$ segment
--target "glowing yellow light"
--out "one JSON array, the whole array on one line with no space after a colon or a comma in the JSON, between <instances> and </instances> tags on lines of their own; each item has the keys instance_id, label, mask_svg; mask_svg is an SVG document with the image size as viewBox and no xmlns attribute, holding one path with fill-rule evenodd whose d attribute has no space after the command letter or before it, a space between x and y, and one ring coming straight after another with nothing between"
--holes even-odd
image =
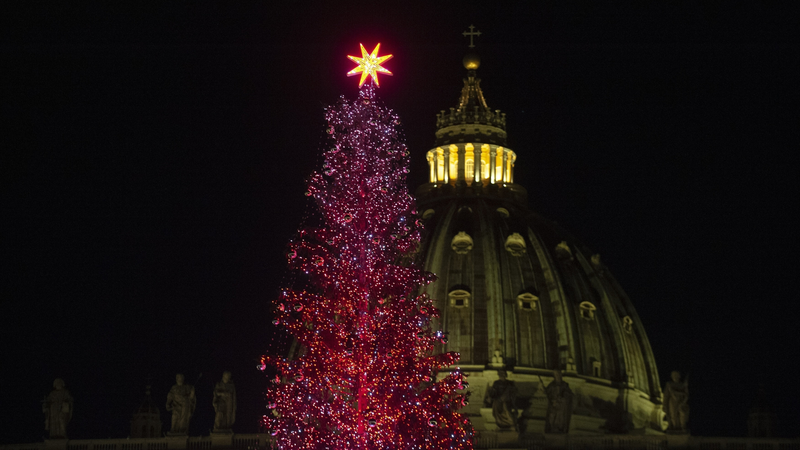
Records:
<instances>
[{"instance_id":1,"label":"glowing yellow light","mask_svg":"<svg viewBox=\"0 0 800 450\"><path fill-rule=\"evenodd\" d=\"M367 78L367 76L371 76L376 85L379 86L378 73L382 73L388 75L393 75L390 71L382 67L381 63L391 59L394 55L378 56L377 55L381 43L378 43L372 53L368 54L362 43L360 44L362 57L357 57L348 55L349 59L358 64L358 66L346 74L350 77L361 73L361 78L359 84L359 88L363 85Z\"/></svg>"}]
</instances>

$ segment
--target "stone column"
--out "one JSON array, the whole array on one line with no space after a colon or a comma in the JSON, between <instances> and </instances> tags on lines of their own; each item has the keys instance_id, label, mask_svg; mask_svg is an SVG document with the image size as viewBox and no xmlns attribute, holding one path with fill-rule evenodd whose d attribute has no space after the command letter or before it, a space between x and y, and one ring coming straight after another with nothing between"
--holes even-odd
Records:
<instances>
[{"instance_id":1,"label":"stone column","mask_svg":"<svg viewBox=\"0 0 800 450\"><path fill-rule=\"evenodd\" d=\"M430 180L428 180L432 183L436 183L436 177L435 170L436 166L435 159L434 155L432 153L434 152L428 152L427 156L427 160L429 164L430 168Z\"/></svg>"},{"instance_id":2,"label":"stone column","mask_svg":"<svg viewBox=\"0 0 800 450\"><path fill-rule=\"evenodd\" d=\"M462 180L466 183L466 145L463 149L459 144L456 144L457 148L458 160L457 175L457 181Z\"/></svg>"},{"instance_id":3,"label":"stone column","mask_svg":"<svg viewBox=\"0 0 800 450\"><path fill-rule=\"evenodd\" d=\"M508 177L507 163L508 153L505 149L503 149L503 153L502 164L503 164L502 171L502 180L503 184L507 183Z\"/></svg>"},{"instance_id":4,"label":"stone column","mask_svg":"<svg viewBox=\"0 0 800 450\"><path fill-rule=\"evenodd\" d=\"M449 182L449 174L450 170L449 151L450 153L449 147L447 149L443 149L444 165L444 184L450 183Z\"/></svg>"},{"instance_id":5,"label":"stone column","mask_svg":"<svg viewBox=\"0 0 800 450\"><path fill-rule=\"evenodd\" d=\"M473 149L474 155L474 182L478 185L482 184L482 149L479 145Z\"/></svg>"},{"instance_id":6,"label":"stone column","mask_svg":"<svg viewBox=\"0 0 800 450\"><path fill-rule=\"evenodd\" d=\"M490 184L496 184L496 151L490 148L489 169L490 180Z\"/></svg>"}]
</instances>

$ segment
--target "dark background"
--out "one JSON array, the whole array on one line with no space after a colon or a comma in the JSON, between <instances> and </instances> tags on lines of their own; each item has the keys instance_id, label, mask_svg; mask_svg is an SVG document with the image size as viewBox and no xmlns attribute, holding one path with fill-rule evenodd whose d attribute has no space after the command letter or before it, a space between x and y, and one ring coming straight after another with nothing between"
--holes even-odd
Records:
<instances>
[{"instance_id":1,"label":"dark background","mask_svg":"<svg viewBox=\"0 0 800 450\"><path fill-rule=\"evenodd\" d=\"M213 423L211 391L223 370L232 370L240 398L235 432L256 432L265 381L255 367L257 358L273 344L268 308L285 273L284 247L306 213L303 179L318 165L323 144L323 106L357 94L357 79L344 76L354 65L344 57L379 42L395 77L381 77L380 97L401 116L413 156L411 189L426 181L425 152L433 146L435 114L456 104L465 71L460 64L468 40L460 35L471 23L484 34L475 41L483 62L478 72L489 106L508 113L509 146L518 153L515 180L529 189L531 207L564 226L602 255L637 307L654 349L663 383L672 369L691 372L691 430L696 435L744 435L748 410L761 382L781 421L782 435L797 436L798 361L797 252L798 53L793 11L737 2L648 5L630 8L442 3L435 6L334 2L287 7L173 2L159 6L5 2L0 6L1 186L0 364L0 443L37 442L44 435L40 401L59 376L75 398L75 415L68 429L71 438L125 437L150 376L154 400L161 408L177 371L197 386L198 406L190 433L207 434Z\"/></svg>"}]
</instances>

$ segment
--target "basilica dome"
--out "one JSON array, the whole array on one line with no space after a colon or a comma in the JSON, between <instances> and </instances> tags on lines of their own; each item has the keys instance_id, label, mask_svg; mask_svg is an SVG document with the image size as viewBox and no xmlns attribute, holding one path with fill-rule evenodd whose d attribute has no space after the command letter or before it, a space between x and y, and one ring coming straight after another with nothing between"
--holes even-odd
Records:
<instances>
[{"instance_id":1,"label":"basilica dome","mask_svg":"<svg viewBox=\"0 0 800 450\"><path fill-rule=\"evenodd\" d=\"M661 408L662 395L655 360L645 330L631 302L600 257L565 230L528 208L526 190L513 182L517 153L507 146L506 115L487 106L476 72L478 64L465 64L468 73L457 105L438 114L435 147L427 152L430 180L417 190L418 207L427 231L421 249L427 270L435 273L439 279L425 288L441 311L440 326L447 334L446 350L461 353L460 368L469 374L471 402L465 410L478 431L500 430L483 399L487 389L503 370L516 385L520 432L543 432L547 401L542 389L553 380L553 370L560 370L574 393L570 434L636 433L659 434L666 426Z\"/></svg>"}]
</instances>

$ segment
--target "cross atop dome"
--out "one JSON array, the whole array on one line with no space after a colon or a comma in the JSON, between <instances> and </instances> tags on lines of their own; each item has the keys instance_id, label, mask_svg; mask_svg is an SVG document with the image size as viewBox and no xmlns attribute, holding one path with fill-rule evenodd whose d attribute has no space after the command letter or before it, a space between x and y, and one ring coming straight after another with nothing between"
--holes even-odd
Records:
<instances>
[{"instance_id":1,"label":"cross atop dome","mask_svg":"<svg viewBox=\"0 0 800 450\"><path fill-rule=\"evenodd\" d=\"M474 42L474 38L481 35L481 31L475 31L474 25L469 25L469 32L465 31L461 34L464 36L470 38L470 43L468 46L469 50L463 59L463 63L465 68L469 70L476 70L480 65L480 58L477 53L473 50L475 47Z\"/></svg>"},{"instance_id":2,"label":"cross atop dome","mask_svg":"<svg viewBox=\"0 0 800 450\"><path fill-rule=\"evenodd\" d=\"M471 48L475 48L474 41L473 42L474 37L482 35L480 31L474 31L474 25L470 25L469 28L469 32L465 31L461 34L466 37L468 36L470 39L470 43L468 47Z\"/></svg>"}]
</instances>

